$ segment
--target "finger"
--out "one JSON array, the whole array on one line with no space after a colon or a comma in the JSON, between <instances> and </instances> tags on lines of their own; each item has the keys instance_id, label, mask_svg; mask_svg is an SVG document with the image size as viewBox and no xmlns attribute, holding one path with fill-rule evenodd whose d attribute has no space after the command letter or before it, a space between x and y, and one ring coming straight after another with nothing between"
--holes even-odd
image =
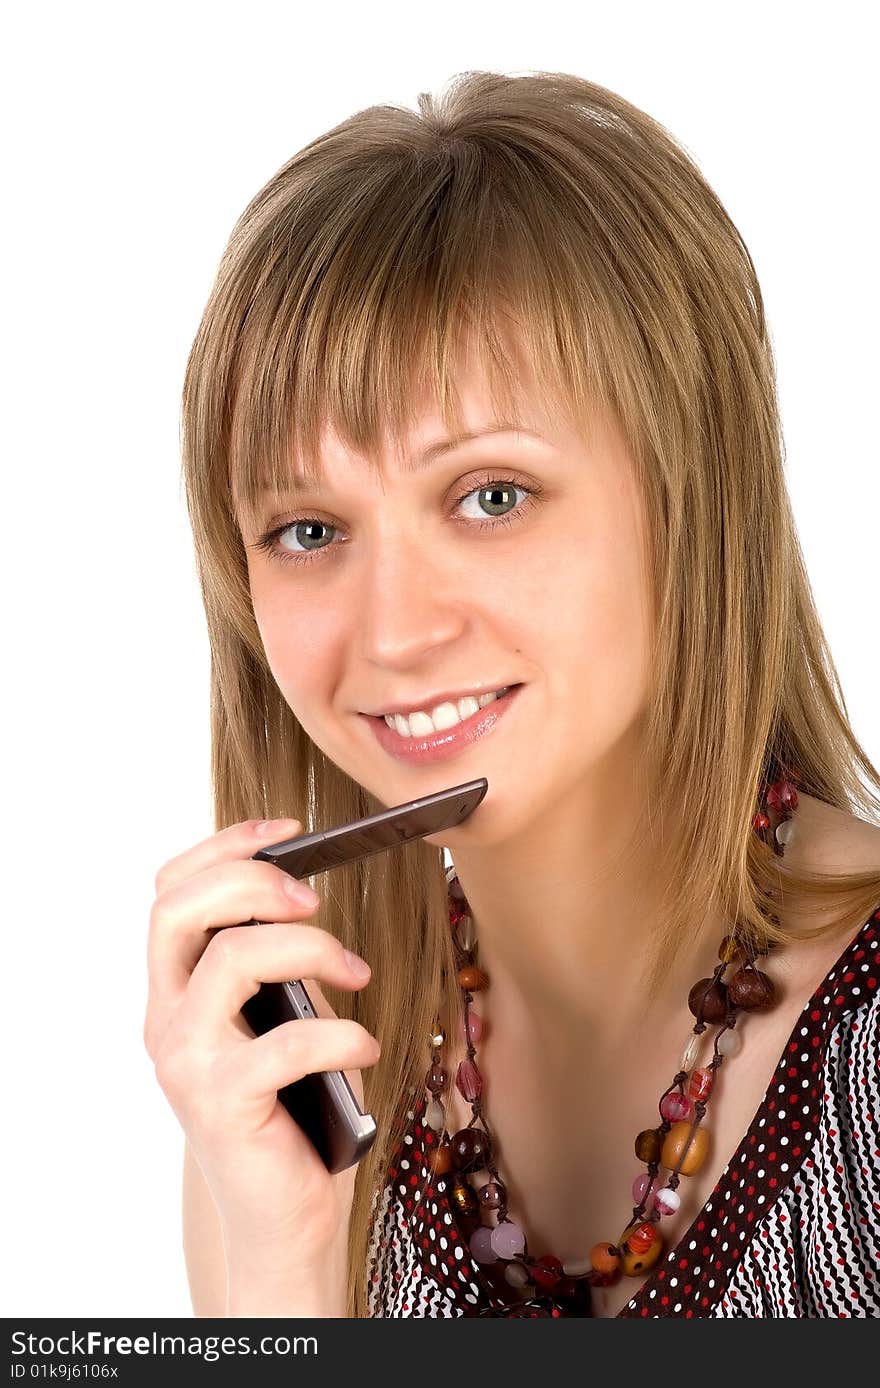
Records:
<instances>
[{"instance_id":1,"label":"finger","mask_svg":"<svg viewBox=\"0 0 880 1388\"><path fill-rule=\"evenodd\" d=\"M163 864L156 876L156 894L175 886L184 879L222 862L252 857L258 850L300 835L302 828L301 822L293 817L267 821L249 820L234 824L210 836Z\"/></svg>"},{"instance_id":2,"label":"finger","mask_svg":"<svg viewBox=\"0 0 880 1388\"><path fill-rule=\"evenodd\" d=\"M377 1062L381 1052L378 1040L360 1024L349 1019L314 1019L297 1019L283 1024L241 1046L232 1048L224 1065L224 1092L233 1093L244 1101L258 1100L311 1073L359 1070Z\"/></svg>"},{"instance_id":3,"label":"finger","mask_svg":"<svg viewBox=\"0 0 880 1388\"><path fill-rule=\"evenodd\" d=\"M148 946L148 972L151 990L161 1008L175 1007L180 1001L190 976L214 932L223 927L243 924L251 919L288 922L311 916L317 906L317 900L310 905L304 897L310 890L307 883L300 884L281 868L268 863L235 860L217 864L181 881L158 896L152 909Z\"/></svg>"},{"instance_id":4,"label":"finger","mask_svg":"<svg viewBox=\"0 0 880 1388\"><path fill-rule=\"evenodd\" d=\"M325 930L304 924L289 925L261 923L256 925L230 927L213 938L193 972L180 1007L182 1027L192 1018L199 1017L199 1029L206 1044L211 1046L226 1033L248 999L257 992L261 983L300 980L305 976L319 979L336 987L352 990L364 985L369 980L351 967L342 944Z\"/></svg>"}]
</instances>

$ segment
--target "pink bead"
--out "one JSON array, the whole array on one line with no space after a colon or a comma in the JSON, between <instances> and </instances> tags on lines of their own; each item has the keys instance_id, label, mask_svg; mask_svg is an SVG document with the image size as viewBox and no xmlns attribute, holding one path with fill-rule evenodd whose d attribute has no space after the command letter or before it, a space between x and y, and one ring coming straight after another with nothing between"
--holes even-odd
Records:
<instances>
[{"instance_id":1,"label":"pink bead","mask_svg":"<svg viewBox=\"0 0 880 1388\"><path fill-rule=\"evenodd\" d=\"M517 1225L510 1221L506 1221L497 1225L491 1232L491 1245L497 1257L512 1258L521 1254L525 1246L525 1239L523 1231Z\"/></svg>"},{"instance_id":2,"label":"pink bead","mask_svg":"<svg viewBox=\"0 0 880 1388\"><path fill-rule=\"evenodd\" d=\"M482 1078L476 1066L467 1058L459 1064L456 1079L456 1086L466 1101L471 1102L480 1096L482 1089Z\"/></svg>"},{"instance_id":3,"label":"pink bead","mask_svg":"<svg viewBox=\"0 0 880 1388\"><path fill-rule=\"evenodd\" d=\"M660 1112L662 1117L671 1122L683 1121L689 1117L691 1110L691 1101L677 1090L673 1090L662 1099L660 1105Z\"/></svg>"},{"instance_id":4,"label":"pink bead","mask_svg":"<svg viewBox=\"0 0 880 1388\"><path fill-rule=\"evenodd\" d=\"M645 1213L649 1213L653 1207L656 1196L656 1188L659 1177L652 1177L647 1173L643 1173L634 1180L632 1188L632 1195L635 1205L640 1206L645 1200ZM649 1194L653 1186L653 1192Z\"/></svg>"},{"instance_id":5,"label":"pink bead","mask_svg":"<svg viewBox=\"0 0 880 1388\"><path fill-rule=\"evenodd\" d=\"M463 1016L461 1020L461 1026L462 1034L465 1040L476 1046L482 1037L483 1029L482 1018L469 1007L467 1021Z\"/></svg>"},{"instance_id":6,"label":"pink bead","mask_svg":"<svg viewBox=\"0 0 880 1388\"><path fill-rule=\"evenodd\" d=\"M492 1245L492 1236L495 1231L487 1226L480 1226L471 1236L469 1243L470 1250L477 1262L486 1264L496 1262L498 1255Z\"/></svg>"},{"instance_id":7,"label":"pink bead","mask_svg":"<svg viewBox=\"0 0 880 1388\"><path fill-rule=\"evenodd\" d=\"M662 1216L669 1216L677 1212L680 1206L680 1197L677 1192L668 1187L664 1187L657 1192L655 1198L656 1208Z\"/></svg>"}]
</instances>

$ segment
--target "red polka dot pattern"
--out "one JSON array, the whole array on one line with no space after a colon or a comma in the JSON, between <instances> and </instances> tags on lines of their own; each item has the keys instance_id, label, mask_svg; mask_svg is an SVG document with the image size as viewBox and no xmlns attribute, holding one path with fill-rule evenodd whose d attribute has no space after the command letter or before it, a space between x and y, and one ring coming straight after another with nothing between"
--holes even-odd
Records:
<instances>
[{"instance_id":1,"label":"red polka dot pattern","mask_svg":"<svg viewBox=\"0 0 880 1388\"><path fill-rule=\"evenodd\" d=\"M838 1198L846 1160L860 1162L870 1214L852 1215L873 1228L875 1268L880 1227L880 1149L876 1052L865 1057L867 1015L873 1026L871 1046L880 1020L878 1002L880 909L865 923L805 1006L791 1034L752 1123L701 1212L620 1313L620 1317L824 1314L880 1314L865 1311L866 1295L880 1295L880 1270L871 1274L870 1257L856 1279L857 1297L845 1297L849 1311L791 1310L792 1305L815 1305L817 1296L831 1297L818 1281L836 1288L835 1276L813 1278L809 1290L792 1285L810 1262L808 1244L814 1222L832 1226L821 1231L820 1246L837 1239L852 1203ZM397 1276L395 1314L479 1315L500 1306L484 1268L472 1258L458 1216L446 1198L447 1177L434 1177L426 1162L438 1139L424 1121L427 1098L423 1095L408 1112L408 1125L391 1161L387 1193L390 1202L375 1228L371 1259L371 1304L376 1315L389 1314L378 1269L382 1238L393 1238ZM848 1124L867 1099L870 1112L863 1112L862 1133L849 1131L842 1161L837 1123ZM858 1094L845 1092L848 1081L840 1076L842 1053L859 1072ZM412 1302L400 1301L400 1280L413 1283ZM394 1205L399 1222L392 1236L387 1233L390 1206ZM821 1159L824 1180L814 1194L818 1155ZM794 1219L800 1200L812 1202ZM829 1179L823 1165L840 1168ZM404 1236L409 1241L407 1258L401 1253ZM842 1262L852 1261L848 1246Z\"/></svg>"}]
</instances>

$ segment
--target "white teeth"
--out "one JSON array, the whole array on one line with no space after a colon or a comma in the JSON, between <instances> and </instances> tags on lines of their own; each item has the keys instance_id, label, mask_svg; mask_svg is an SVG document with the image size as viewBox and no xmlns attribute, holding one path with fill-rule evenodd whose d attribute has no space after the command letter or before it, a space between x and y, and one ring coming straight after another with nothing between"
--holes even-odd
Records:
<instances>
[{"instance_id":1,"label":"white teeth","mask_svg":"<svg viewBox=\"0 0 880 1388\"><path fill-rule=\"evenodd\" d=\"M383 716L385 723L403 737L427 736L436 731L446 730L466 719L508 691L509 687L503 687L497 691L484 694L477 697L467 696L455 702L442 703L428 712L419 710L409 715L391 714Z\"/></svg>"}]
</instances>

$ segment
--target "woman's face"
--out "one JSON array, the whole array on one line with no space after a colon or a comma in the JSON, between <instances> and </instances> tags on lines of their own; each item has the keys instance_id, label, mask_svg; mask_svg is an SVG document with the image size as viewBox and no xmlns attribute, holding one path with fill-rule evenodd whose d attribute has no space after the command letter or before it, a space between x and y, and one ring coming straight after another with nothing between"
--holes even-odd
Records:
<instances>
[{"instance_id":1,"label":"woman's face","mask_svg":"<svg viewBox=\"0 0 880 1388\"><path fill-rule=\"evenodd\" d=\"M486 435L413 470L424 449L446 435L438 412L426 410L402 457L390 447L380 460L382 475L366 458L348 453L333 434L324 434L322 492L297 499L267 498L259 531L244 534L254 612L274 679L305 731L331 760L388 807L484 775L489 788L477 814L457 828L428 838L430 843L487 845L510 839L585 791L606 791L618 769L638 753L630 735L648 695L650 612L641 501L624 439L610 420L604 420L588 447L564 422L523 407L518 422L542 437L509 432ZM490 733L445 760L421 765L400 761L383 748L367 714L417 704L448 691L491 690L518 683L524 686ZM494 423L481 375L474 371L459 381L468 431ZM278 526L272 553L254 547L256 539Z\"/></svg>"}]
</instances>

